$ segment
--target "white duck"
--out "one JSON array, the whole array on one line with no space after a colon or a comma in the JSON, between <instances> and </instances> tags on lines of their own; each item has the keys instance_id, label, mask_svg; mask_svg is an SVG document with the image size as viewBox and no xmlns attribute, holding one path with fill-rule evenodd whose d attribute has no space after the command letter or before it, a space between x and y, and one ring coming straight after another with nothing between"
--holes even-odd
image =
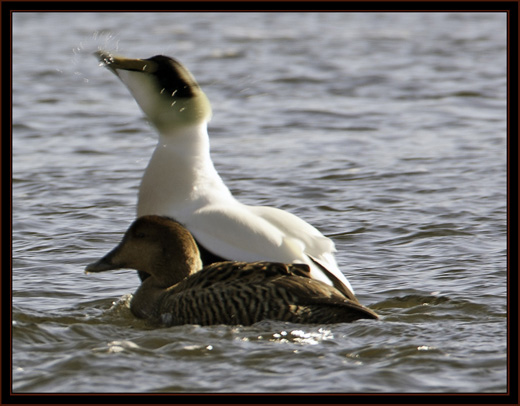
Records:
<instances>
[{"instance_id":1,"label":"white duck","mask_svg":"<svg viewBox=\"0 0 520 406\"><path fill-rule=\"evenodd\" d=\"M204 265L223 260L244 261L266 261L286 263L302 263L310 265L312 277L337 288L349 297L354 297L352 287L338 267L334 257L335 248L334 243L305 221L290 213L273 207L251 206L240 203L232 195L217 172L211 160L207 124L212 116L210 102L189 71L175 59L160 55L145 59L128 59L100 51L96 54L100 61L119 77L128 88L149 120L158 130L159 140L141 182L137 208L137 217L148 215L160 215L172 218L184 225L196 239Z\"/></svg>"}]
</instances>

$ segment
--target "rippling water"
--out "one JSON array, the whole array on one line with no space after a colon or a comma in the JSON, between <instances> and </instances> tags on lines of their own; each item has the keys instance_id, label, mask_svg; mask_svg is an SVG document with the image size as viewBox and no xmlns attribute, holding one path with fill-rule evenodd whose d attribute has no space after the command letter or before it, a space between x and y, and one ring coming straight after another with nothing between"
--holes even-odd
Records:
<instances>
[{"instance_id":1,"label":"rippling water","mask_svg":"<svg viewBox=\"0 0 520 406\"><path fill-rule=\"evenodd\" d=\"M15 13L13 19L13 260L12 386L14 393L37 392L504 392L507 388L506 153L506 17L505 13L71 13ZM213 161L233 193L246 203L277 206L301 216L336 241L338 262L363 302L381 314L382 320L323 326L263 322L254 326L185 326L153 330L130 314L127 301L139 282L132 271L85 276L83 267L113 247L134 217L138 184L157 139L125 87L90 54L99 47L131 57L148 57L161 53L179 58L194 74L212 102L214 113L210 128Z\"/></svg>"}]
</instances>

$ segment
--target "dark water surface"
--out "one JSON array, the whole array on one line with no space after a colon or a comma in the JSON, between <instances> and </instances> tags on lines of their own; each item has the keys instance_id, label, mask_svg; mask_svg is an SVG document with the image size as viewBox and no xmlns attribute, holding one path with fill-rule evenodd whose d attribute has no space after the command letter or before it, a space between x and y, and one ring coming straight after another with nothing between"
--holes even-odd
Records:
<instances>
[{"instance_id":1,"label":"dark water surface","mask_svg":"<svg viewBox=\"0 0 520 406\"><path fill-rule=\"evenodd\" d=\"M14 13L13 20L13 281L12 370L14 392L505 392L507 387L506 163L506 13L91 13L52 14ZM318 326L263 322L252 327L186 326L154 330L131 316L126 303L139 282L132 271L85 276L82 269L114 246L134 217L138 185L157 138L125 87L90 54L100 47L132 57L148 57L161 53L178 58L193 72L214 106L210 128L213 162L234 194L246 203L277 206L303 217L336 242L338 262L362 301L382 315L382 320Z\"/></svg>"}]
</instances>

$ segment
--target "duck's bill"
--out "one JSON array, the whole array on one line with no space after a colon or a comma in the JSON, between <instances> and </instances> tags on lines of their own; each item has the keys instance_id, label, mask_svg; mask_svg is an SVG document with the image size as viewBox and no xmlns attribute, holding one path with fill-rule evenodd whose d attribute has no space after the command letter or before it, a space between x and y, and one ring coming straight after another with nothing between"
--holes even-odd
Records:
<instances>
[{"instance_id":1,"label":"duck's bill","mask_svg":"<svg viewBox=\"0 0 520 406\"><path fill-rule=\"evenodd\" d=\"M108 253L103 257L97 261L90 264L85 268L85 273L92 273L103 272L113 270L120 269L124 266L118 258L118 255L120 251L120 247L118 246Z\"/></svg>"},{"instance_id":2,"label":"duck's bill","mask_svg":"<svg viewBox=\"0 0 520 406\"><path fill-rule=\"evenodd\" d=\"M115 72L118 69L151 73L155 72L157 68L157 64L153 61L141 59L132 59L114 55L110 53L105 51L100 50L93 53L102 64L110 69Z\"/></svg>"},{"instance_id":3,"label":"duck's bill","mask_svg":"<svg viewBox=\"0 0 520 406\"><path fill-rule=\"evenodd\" d=\"M102 272L124 268L126 264L124 260L121 256L122 247L121 243L97 261L90 264L85 268L85 273L93 273Z\"/></svg>"},{"instance_id":4,"label":"duck's bill","mask_svg":"<svg viewBox=\"0 0 520 406\"><path fill-rule=\"evenodd\" d=\"M85 273L95 273L108 271L113 270L120 269L120 267L115 265L109 261L104 257L99 260L88 265L85 269Z\"/></svg>"}]
</instances>

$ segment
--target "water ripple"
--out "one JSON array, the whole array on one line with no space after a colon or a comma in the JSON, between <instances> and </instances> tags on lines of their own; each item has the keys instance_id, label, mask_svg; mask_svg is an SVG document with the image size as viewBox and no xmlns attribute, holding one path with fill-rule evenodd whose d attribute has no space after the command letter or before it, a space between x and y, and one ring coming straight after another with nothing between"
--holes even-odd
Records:
<instances>
[{"instance_id":1,"label":"water ripple","mask_svg":"<svg viewBox=\"0 0 520 406\"><path fill-rule=\"evenodd\" d=\"M13 46L12 381L15 392L207 392L338 392L499 392L507 389L507 120L506 16L495 13L218 13L145 13L24 13L13 13ZM212 101L214 115L210 127L213 162L234 194L246 203L278 206L304 218L335 241L339 267L349 277L361 301L381 313L381 320L324 326L287 324L266 321L253 326L182 326L157 330L132 316L127 303L139 282L135 273L123 271L94 276L83 274L84 267L114 246L134 217L138 184L157 140L154 132L125 88L90 55L98 46L138 58L167 53L188 65Z\"/></svg>"}]
</instances>

